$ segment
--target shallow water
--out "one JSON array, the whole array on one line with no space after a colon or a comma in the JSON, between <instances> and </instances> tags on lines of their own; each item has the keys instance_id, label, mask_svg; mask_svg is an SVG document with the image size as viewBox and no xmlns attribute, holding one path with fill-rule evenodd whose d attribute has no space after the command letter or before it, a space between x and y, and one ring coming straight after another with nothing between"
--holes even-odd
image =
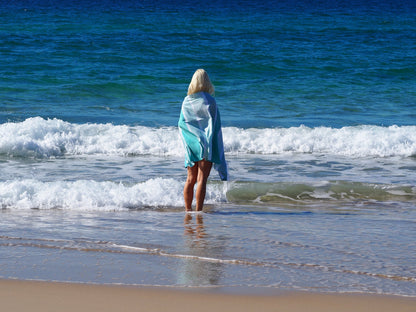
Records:
<instances>
[{"instance_id":1,"label":"shallow water","mask_svg":"<svg viewBox=\"0 0 416 312\"><path fill-rule=\"evenodd\" d=\"M414 296L415 270L411 269L415 260L413 251L414 221L408 221L409 214L392 205L388 211L381 212L376 204L352 210L349 206L345 208L300 207L289 209L273 209L265 207L226 206L210 207L207 213L185 215L179 211L82 212L66 211L3 211L1 221L1 277L8 278L72 281L76 282L197 287L262 287L292 290L355 292L409 295Z\"/></svg>"}]
</instances>

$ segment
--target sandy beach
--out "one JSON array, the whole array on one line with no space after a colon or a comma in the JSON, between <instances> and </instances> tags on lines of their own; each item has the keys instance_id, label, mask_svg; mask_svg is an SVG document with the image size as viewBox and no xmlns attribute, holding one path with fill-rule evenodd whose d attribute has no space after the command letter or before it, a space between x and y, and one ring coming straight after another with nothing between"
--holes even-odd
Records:
<instances>
[{"instance_id":1,"label":"sandy beach","mask_svg":"<svg viewBox=\"0 0 416 312\"><path fill-rule=\"evenodd\" d=\"M277 295L243 295L227 294L151 287L153 288L59 283L12 280L0 280L0 306L3 311L63 311L103 311L188 311L196 309L200 311L289 311L293 312L300 311L340 311L371 311L387 312L416 311L416 298L369 295L296 293L285 293Z\"/></svg>"}]
</instances>

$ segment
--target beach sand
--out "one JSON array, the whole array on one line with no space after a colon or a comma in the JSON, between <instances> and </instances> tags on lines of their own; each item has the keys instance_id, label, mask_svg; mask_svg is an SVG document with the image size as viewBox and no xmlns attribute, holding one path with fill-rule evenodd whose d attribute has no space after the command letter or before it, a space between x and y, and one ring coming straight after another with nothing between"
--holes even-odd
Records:
<instances>
[{"instance_id":1,"label":"beach sand","mask_svg":"<svg viewBox=\"0 0 416 312\"><path fill-rule=\"evenodd\" d=\"M79 312L88 311L169 311L173 312L194 311L225 311L229 312L238 311L287 311L291 312L302 311L341 311L370 311L387 312L416 311L416 298L370 295L330 294L302 293L283 293L276 295L243 295L216 293L204 291L195 291L153 287L149 288L118 286L94 285L11 280L0 280L0 305L1 311L29 311L33 312L42 311L75 311Z\"/></svg>"}]
</instances>

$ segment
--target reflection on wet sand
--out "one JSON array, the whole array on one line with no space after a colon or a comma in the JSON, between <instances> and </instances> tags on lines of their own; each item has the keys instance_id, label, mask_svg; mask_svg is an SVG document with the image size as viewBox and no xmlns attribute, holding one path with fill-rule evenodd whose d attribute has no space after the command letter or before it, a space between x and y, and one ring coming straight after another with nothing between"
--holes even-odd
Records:
<instances>
[{"instance_id":1,"label":"reflection on wet sand","mask_svg":"<svg viewBox=\"0 0 416 312\"><path fill-rule=\"evenodd\" d=\"M218 253L220 248L211 245L212 242L207 230L204 225L202 213L193 214L187 213L184 219L184 246L186 253L192 256L203 257L221 257ZM194 286L213 286L218 285L221 277L223 264L204 261L193 258L186 259L186 258L181 261L181 266L178 271L179 274L178 279L179 285Z\"/></svg>"},{"instance_id":2,"label":"reflection on wet sand","mask_svg":"<svg viewBox=\"0 0 416 312\"><path fill-rule=\"evenodd\" d=\"M204 239L207 234L206 234L203 222L203 217L201 213L196 214L195 217L195 223L192 223L192 218L193 220L192 214L187 213L185 216L184 221L185 234L189 236L189 238L193 240L193 242L197 244L204 243Z\"/></svg>"}]
</instances>

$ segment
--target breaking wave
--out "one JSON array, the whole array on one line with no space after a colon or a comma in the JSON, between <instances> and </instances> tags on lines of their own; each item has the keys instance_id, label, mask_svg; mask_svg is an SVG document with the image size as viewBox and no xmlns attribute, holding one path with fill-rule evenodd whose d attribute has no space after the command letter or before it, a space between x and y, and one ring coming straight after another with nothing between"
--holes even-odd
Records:
<instances>
[{"instance_id":1,"label":"breaking wave","mask_svg":"<svg viewBox=\"0 0 416 312\"><path fill-rule=\"evenodd\" d=\"M10 157L39 158L62 157L70 155L93 155L98 154L128 156L144 155L167 156L182 156L183 150L176 127L155 128L151 127L104 124L75 124L56 119L45 119L38 117L34 117L21 122L0 124L0 154ZM338 128L323 127L311 128L305 126L286 128L245 129L232 127L223 128L225 150L227 154L262 154L305 153L338 155L355 158L366 157L384 157L397 156L408 157L416 155L416 126L396 126L384 127L368 125Z\"/></svg>"},{"instance_id":2,"label":"breaking wave","mask_svg":"<svg viewBox=\"0 0 416 312\"><path fill-rule=\"evenodd\" d=\"M183 209L183 182L172 179L155 178L144 182L127 184L122 183L89 181L85 180L45 182L31 179L0 182L0 208L7 209L50 209L115 211L113 210L149 209L153 210L163 208L173 211ZM280 182L276 183L244 182L217 182L209 183L207 189L206 204L211 205L229 204L244 205L265 205L269 207L277 207L289 204L297 205L328 202L347 203L388 201L416 202L416 186L376 184L340 181L326 182L305 184Z\"/></svg>"}]
</instances>

